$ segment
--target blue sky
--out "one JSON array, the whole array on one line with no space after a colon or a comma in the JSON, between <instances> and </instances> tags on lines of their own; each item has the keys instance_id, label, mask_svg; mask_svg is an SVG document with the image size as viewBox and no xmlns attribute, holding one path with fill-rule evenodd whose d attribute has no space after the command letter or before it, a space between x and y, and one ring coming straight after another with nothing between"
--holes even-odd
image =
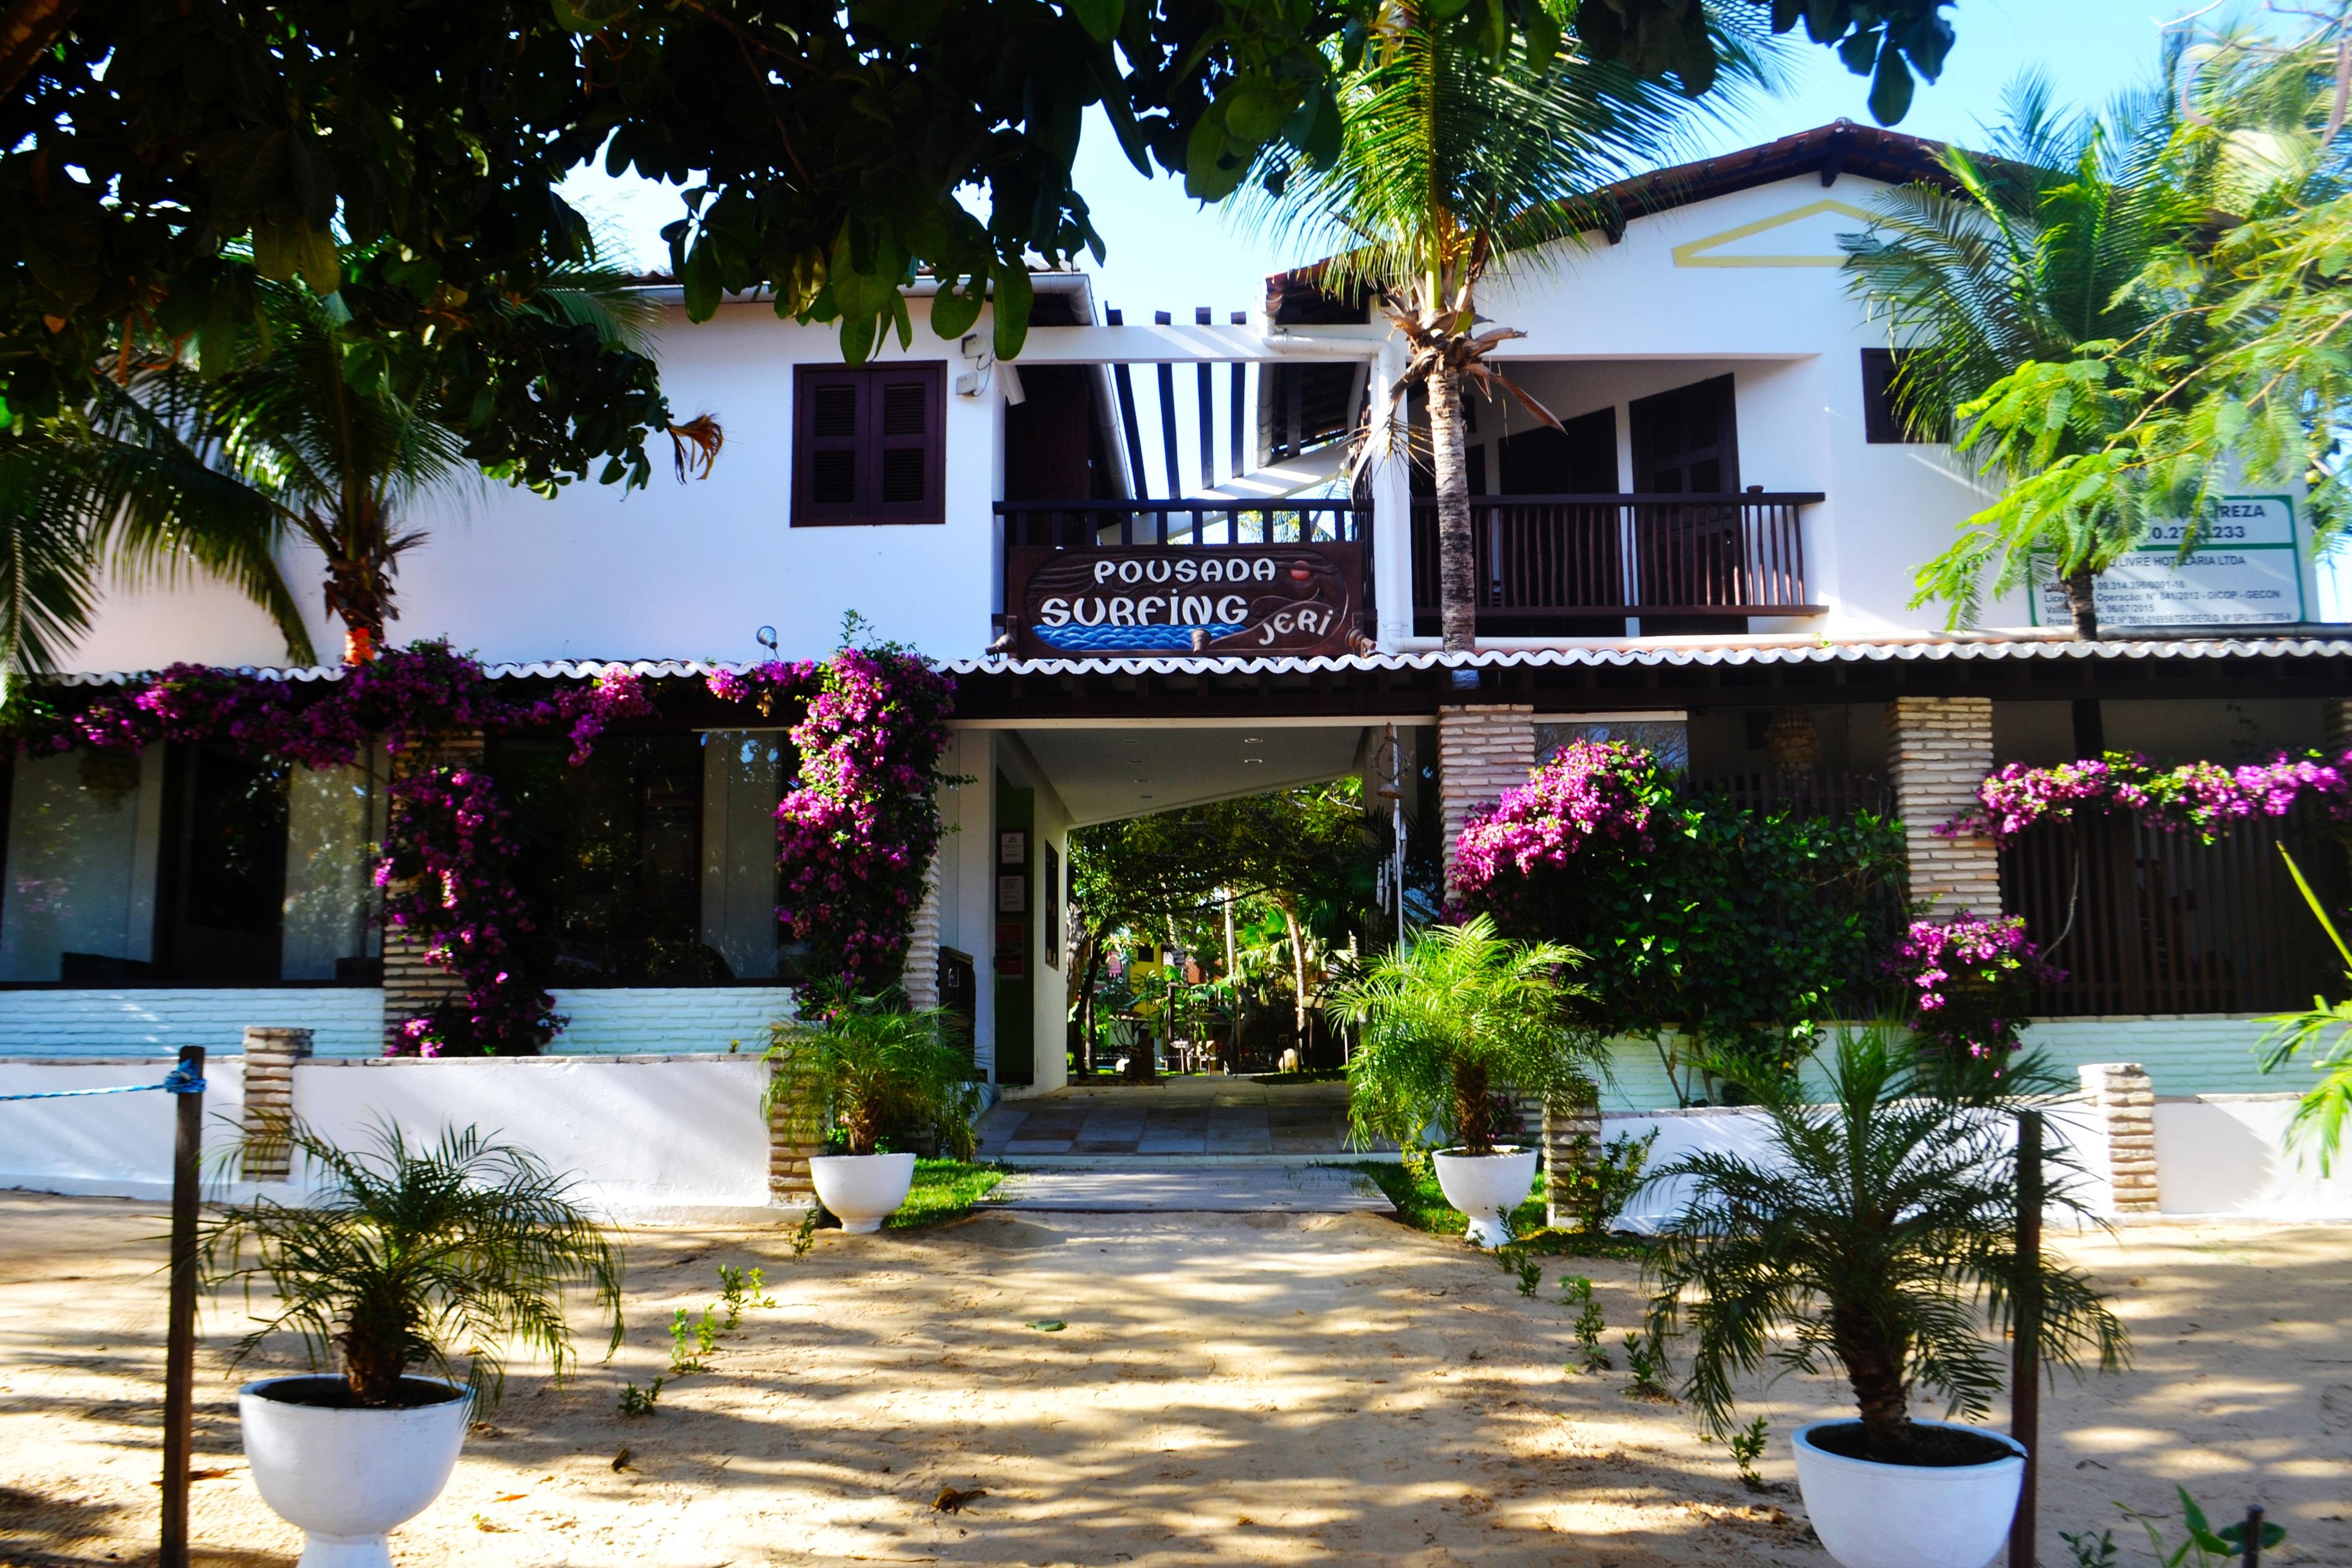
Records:
<instances>
[{"instance_id":1,"label":"blue sky","mask_svg":"<svg viewBox=\"0 0 2352 1568\"><path fill-rule=\"evenodd\" d=\"M1900 129L1932 138L1969 142L1981 122L1997 118L2002 89L2023 71L2038 68L2051 78L2062 101L2095 105L2154 68L2159 47L2159 25L2190 8L2189 0L2173 0L2169 7L2145 0L1959 0L1951 14L1959 37L1940 82L1923 88ZM1099 120L1090 121L1079 157L1076 184L1090 204L1108 253L1098 281L1097 300L1139 312L1210 305L1222 313L1256 303L1265 274L1311 258L1289 255L1236 229L1217 212L1187 200L1173 179L1147 180L1133 171ZM1867 123L1866 79L1845 72L1830 50L1801 45L1790 90L1709 133L1710 151L1728 151L1844 117ZM567 194L625 239L637 265L650 268L667 262L657 230L681 212L676 188L607 179L599 173L574 176Z\"/></svg>"}]
</instances>

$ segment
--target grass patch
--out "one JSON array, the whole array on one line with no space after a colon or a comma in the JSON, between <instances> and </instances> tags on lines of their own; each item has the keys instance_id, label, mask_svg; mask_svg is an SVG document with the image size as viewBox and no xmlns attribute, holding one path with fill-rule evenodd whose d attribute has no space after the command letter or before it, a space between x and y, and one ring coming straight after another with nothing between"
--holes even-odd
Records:
<instances>
[{"instance_id":1,"label":"grass patch","mask_svg":"<svg viewBox=\"0 0 2352 1568\"><path fill-rule=\"evenodd\" d=\"M1624 1235L1600 1234L1547 1226L1540 1171L1529 1195L1510 1214L1508 1224L1514 1237L1510 1251L1529 1254L1639 1259L1650 1249L1646 1238ZM1390 1197L1401 1223L1430 1234L1459 1237L1467 1230L1467 1216L1446 1203L1433 1169L1424 1164L1363 1162L1348 1166L1370 1177Z\"/></svg>"},{"instance_id":2,"label":"grass patch","mask_svg":"<svg viewBox=\"0 0 2352 1568\"><path fill-rule=\"evenodd\" d=\"M1349 1072L1344 1067L1285 1072L1275 1072L1247 1075L1250 1081L1265 1084L1277 1084L1318 1083L1345 1081Z\"/></svg>"},{"instance_id":3,"label":"grass patch","mask_svg":"<svg viewBox=\"0 0 2352 1568\"><path fill-rule=\"evenodd\" d=\"M944 1223L965 1215L1000 1184L1006 1173L1000 1164L918 1159L908 1199L887 1223L887 1228L914 1228Z\"/></svg>"}]
</instances>

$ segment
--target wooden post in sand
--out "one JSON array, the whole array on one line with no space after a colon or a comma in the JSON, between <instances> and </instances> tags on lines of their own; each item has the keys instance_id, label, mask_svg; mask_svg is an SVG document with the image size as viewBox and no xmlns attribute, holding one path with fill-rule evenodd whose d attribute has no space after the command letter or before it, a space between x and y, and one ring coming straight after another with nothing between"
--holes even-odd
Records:
<instances>
[{"instance_id":1,"label":"wooden post in sand","mask_svg":"<svg viewBox=\"0 0 2352 1568\"><path fill-rule=\"evenodd\" d=\"M2011 1436L2027 1450L2008 1552L2009 1568L2034 1568L2039 1446L2039 1340L2041 1315L2039 1263L2043 1196L2042 1165L2042 1119L2040 1111L2028 1110L2018 1115L2015 1274L2012 1283L2012 1332Z\"/></svg>"},{"instance_id":2,"label":"wooden post in sand","mask_svg":"<svg viewBox=\"0 0 2352 1568\"><path fill-rule=\"evenodd\" d=\"M189 1568L188 1516L197 1268L196 1231L199 1207L199 1167L204 1096L201 1089L173 1094L176 1110L172 1207L163 1426L160 1568ZM188 1047L179 1052L179 1074L201 1085L205 1054L202 1047Z\"/></svg>"}]
</instances>

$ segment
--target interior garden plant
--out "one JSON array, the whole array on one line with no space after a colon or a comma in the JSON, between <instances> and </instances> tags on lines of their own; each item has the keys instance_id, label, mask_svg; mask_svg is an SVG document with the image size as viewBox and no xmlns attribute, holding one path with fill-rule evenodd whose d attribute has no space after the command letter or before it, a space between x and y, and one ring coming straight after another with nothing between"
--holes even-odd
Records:
<instances>
[{"instance_id":1,"label":"interior garden plant","mask_svg":"<svg viewBox=\"0 0 2352 1568\"><path fill-rule=\"evenodd\" d=\"M1433 1131L1440 1145L1479 1156L1495 1152L1493 1095L1499 1083L1530 1095L1567 1090L1607 1066L1598 1037L1571 1027L1565 1004L1579 992L1568 975L1581 961L1580 954L1555 943L1518 943L1502 936L1491 918L1480 914L1458 926L1426 927L1369 965L1361 976L1337 990L1332 1011L1361 1030L1349 1069L1351 1131L1361 1144L1386 1138L1407 1149L1427 1147Z\"/></svg>"},{"instance_id":2,"label":"interior garden plant","mask_svg":"<svg viewBox=\"0 0 2352 1568\"><path fill-rule=\"evenodd\" d=\"M814 1120L830 1144L837 1140L848 1155L874 1155L892 1132L931 1128L943 1155L969 1160L973 1149L972 1121L979 1103L973 1063L961 1016L946 1008L909 1009L896 988L861 996L837 982L812 988L797 1019L776 1024L766 1059L774 1065L766 1100L771 1111L780 1106Z\"/></svg>"},{"instance_id":3,"label":"interior garden plant","mask_svg":"<svg viewBox=\"0 0 2352 1568\"><path fill-rule=\"evenodd\" d=\"M362 1407L392 1407L436 1401L446 1391L408 1378L420 1366L453 1382L460 1358L478 1411L494 1406L504 1388L506 1346L518 1345L545 1356L560 1379L576 1358L563 1296L583 1286L612 1325L606 1355L621 1344L623 1254L575 1198L570 1178L554 1173L534 1154L469 1127L447 1131L430 1143L413 1142L394 1126L381 1129L370 1148L347 1151L297 1121L268 1133L308 1162L315 1187L303 1207L263 1198L213 1212L199 1232L204 1280L213 1289L264 1284L272 1297L234 1353L241 1363L281 1330L298 1333L314 1368L339 1361L344 1401Z\"/></svg>"},{"instance_id":4,"label":"interior garden plant","mask_svg":"<svg viewBox=\"0 0 2352 1568\"><path fill-rule=\"evenodd\" d=\"M1896 1030L1873 1026L1841 1037L1826 1062L1828 1103L1813 1104L1788 1079L1762 1079L1751 1086L1769 1121L1769 1152L1756 1159L1727 1152L1696 1152L1656 1171L1653 1183L1679 1184L1689 1202L1662 1230L1645 1268L1651 1330L1661 1341L1687 1328L1693 1342L1682 1391L1713 1436L1735 1433L1736 1380L1776 1364L1784 1372L1843 1372L1860 1414L1858 1458L1891 1464L1919 1463L1942 1443L1909 1418L1912 1397L1923 1390L1946 1400L1954 1417L1982 1418L2006 1381L1999 1333L2012 1323L2017 1169L2010 1121L2025 1098L2071 1087L2029 1057L1961 1071L1915 1049ZM2047 1365L2120 1367L2128 1352L2126 1329L2088 1277L2045 1254L2027 1261L2039 1288L2041 1352ZM2089 1218L2068 1187L2064 1155L2044 1156L2049 1208Z\"/></svg>"}]
</instances>

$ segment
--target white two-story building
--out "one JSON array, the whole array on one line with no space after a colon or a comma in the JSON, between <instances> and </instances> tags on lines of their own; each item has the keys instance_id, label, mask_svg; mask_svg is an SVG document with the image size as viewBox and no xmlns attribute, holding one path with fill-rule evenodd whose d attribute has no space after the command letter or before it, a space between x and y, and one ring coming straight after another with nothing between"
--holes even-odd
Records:
<instances>
[{"instance_id":1,"label":"white two-story building","mask_svg":"<svg viewBox=\"0 0 2352 1568\"><path fill-rule=\"evenodd\" d=\"M2207 850L2121 825L2054 832L2005 852L1931 836L1996 762L2050 763L2109 747L2227 763L2347 741L2352 640L2318 619L2311 549L2294 496L2246 497L2247 538L2180 567L2162 550L2110 575L2107 640L2084 644L2026 595L1989 603L1978 630L1946 632L1942 607L1913 605L1914 575L1987 494L1945 446L1909 439L1887 402L1888 336L1847 295L1837 242L1893 184L1937 176L1931 145L1844 123L1636 181L1612 194L1621 220L1490 286L1485 313L1527 332L1503 357L1566 431L1479 403L1470 452L1481 573L1478 651L1440 652L1427 485L1399 448L1351 472L1350 436L1388 404L1403 353L1376 315L1287 274L1247 308L1108 310L1081 275L1039 276L1035 323L1017 363L992 363L986 321L961 342L933 337L918 289L913 344L845 368L832 330L782 321L766 300L735 300L696 326L665 290L658 351L672 406L719 419L727 445L708 479L632 492L579 485L551 500L497 488L436 499L415 518L432 536L402 561L395 641L445 637L516 682L562 683L618 660L654 677L663 716L627 727L575 776L534 742L490 751L551 845L595 835L605 871L560 887L562 1054L748 1050L784 1005L770 816L792 765L781 738L697 696L709 668L832 649L846 614L941 662L958 682L945 841L908 978L971 1013L982 1063L1008 1091L1055 1086L1066 1073L1065 844L1075 826L1348 773L1400 777L1415 830L1444 835L1566 737L1633 731L1705 774L1843 806L1885 803L1910 825L1915 898L2025 913L2071 973L2045 997L2037 1038L2075 1059L2145 1061L2166 1093L2253 1089L2258 1014L2306 1001L2328 967L2269 844L2304 828L2258 826ZM386 1022L364 847L381 821L368 776L272 778L208 748L152 748L133 765L18 757L9 782L0 912L0 1053L122 1057L197 1041L230 1050L244 1022L311 1026L321 1055L376 1055ZM223 585L116 593L72 664L84 683L180 660L277 668L284 652L264 616ZM1664 1089L1631 1062L1614 1094L1654 1100ZM308 591L317 563L289 555L289 577Z\"/></svg>"}]
</instances>

